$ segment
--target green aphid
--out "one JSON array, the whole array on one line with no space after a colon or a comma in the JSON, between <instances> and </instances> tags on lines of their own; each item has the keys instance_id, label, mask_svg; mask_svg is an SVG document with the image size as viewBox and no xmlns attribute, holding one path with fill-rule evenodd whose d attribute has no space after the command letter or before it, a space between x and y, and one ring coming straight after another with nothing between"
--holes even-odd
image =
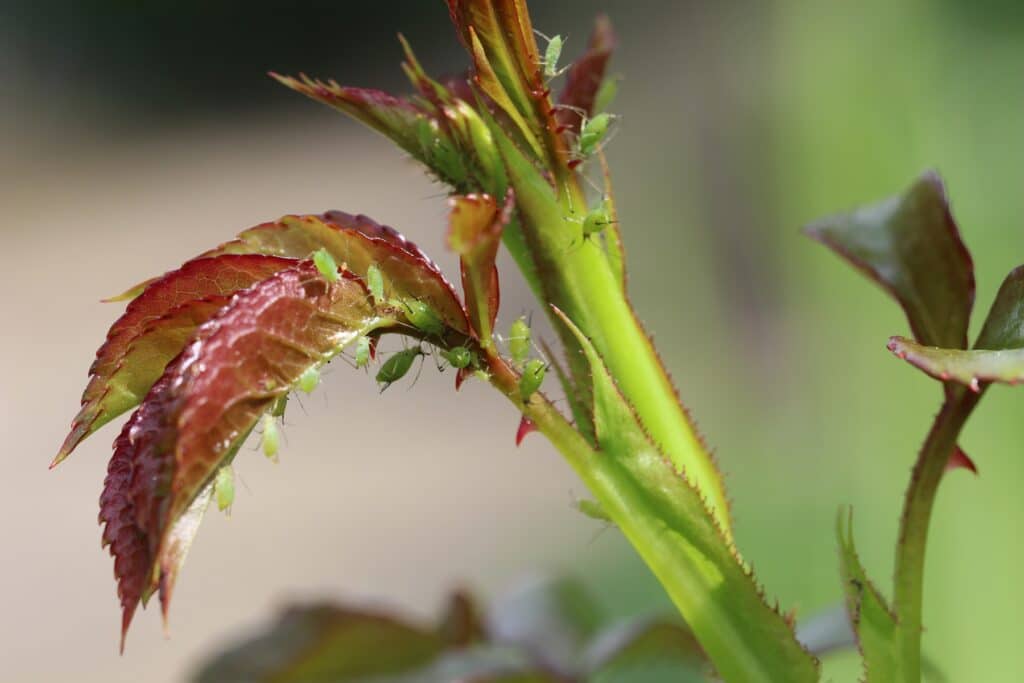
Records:
<instances>
[{"instance_id":1,"label":"green aphid","mask_svg":"<svg viewBox=\"0 0 1024 683\"><path fill-rule=\"evenodd\" d=\"M376 381L382 385L381 391L385 390L393 383L401 379L408 373L412 366L413 362L417 356L423 355L422 349L418 346L396 352L389 357L381 366L376 376Z\"/></svg>"},{"instance_id":2,"label":"green aphid","mask_svg":"<svg viewBox=\"0 0 1024 683\"><path fill-rule=\"evenodd\" d=\"M440 337L444 334L445 327L441 319L433 309L421 301L414 299L404 299L401 303L405 309L407 318L410 323L419 330L429 336Z\"/></svg>"},{"instance_id":3,"label":"green aphid","mask_svg":"<svg viewBox=\"0 0 1024 683\"><path fill-rule=\"evenodd\" d=\"M582 226L584 238L601 232L613 221L611 204L608 199L603 199L599 205L587 214L583 221Z\"/></svg>"},{"instance_id":4,"label":"green aphid","mask_svg":"<svg viewBox=\"0 0 1024 683\"><path fill-rule=\"evenodd\" d=\"M600 113L584 121L579 137L579 147L578 151L580 156L585 158L591 156L598 148L605 139L607 135L613 119L612 115L607 113Z\"/></svg>"},{"instance_id":5,"label":"green aphid","mask_svg":"<svg viewBox=\"0 0 1024 683\"><path fill-rule=\"evenodd\" d=\"M278 453L280 444L280 434L277 421L272 413L264 416L261 445L264 455L268 458L276 461L276 457Z\"/></svg>"},{"instance_id":6,"label":"green aphid","mask_svg":"<svg viewBox=\"0 0 1024 683\"><path fill-rule=\"evenodd\" d=\"M547 365L541 359L533 359L526 363L519 381L519 388L520 396L523 401L528 401L531 396L539 389L543 382L547 369Z\"/></svg>"},{"instance_id":7,"label":"green aphid","mask_svg":"<svg viewBox=\"0 0 1024 683\"><path fill-rule=\"evenodd\" d=\"M312 259L316 267L325 280L331 283L337 282L340 278L337 264L331 254L326 249L322 248L313 253Z\"/></svg>"},{"instance_id":8,"label":"green aphid","mask_svg":"<svg viewBox=\"0 0 1024 683\"><path fill-rule=\"evenodd\" d=\"M288 399L288 394L283 394L276 399L272 405L270 412L271 417L283 418L287 407Z\"/></svg>"},{"instance_id":9,"label":"green aphid","mask_svg":"<svg viewBox=\"0 0 1024 683\"><path fill-rule=\"evenodd\" d=\"M602 112L607 110L617 96L619 79L615 77L609 77L602 82L595 97L593 108L594 112Z\"/></svg>"},{"instance_id":10,"label":"green aphid","mask_svg":"<svg viewBox=\"0 0 1024 683\"><path fill-rule=\"evenodd\" d=\"M309 366L300 376L297 384L299 389L305 393L309 394L313 392L319 384L320 378L319 369L315 366Z\"/></svg>"},{"instance_id":11,"label":"green aphid","mask_svg":"<svg viewBox=\"0 0 1024 683\"><path fill-rule=\"evenodd\" d=\"M564 40L560 35L556 35L549 39L545 52L544 61L544 76L549 79L557 77L561 73L558 68L558 64L564 45Z\"/></svg>"},{"instance_id":12,"label":"green aphid","mask_svg":"<svg viewBox=\"0 0 1024 683\"><path fill-rule=\"evenodd\" d=\"M440 352L443 358L453 367L457 369L464 369L473 363L473 353L467 348L460 345L449 350L443 350Z\"/></svg>"},{"instance_id":13,"label":"green aphid","mask_svg":"<svg viewBox=\"0 0 1024 683\"><path fill-rule=\"evenodd\" d=\"M384 302L384 283L382 274L379 268L375 265L370 265L366 273L366 285L375 303L380 304Z\"/></svg>"},{"instance_id":14,"label":"green aphid","mask_svg":"<svg viewBox=\"0 0 1024 683\"><path fill-rule=\"evenodd\" d=\"M610 516L601 504L601 503L595 500L583 499L578 499L574 504L578 511L584 515L592 519L608 522L613 522Z\"/></svg>"},{"instance_id":15,"label":"green aphid","mask_svg":"<svg viewBox=\"0 0 1024 683\"><path fill-rule=\"evenodd\" d=\"M232 505L235 495L235 490L233 470L232 465L225 465L218 470L215 477L214 488L214 492L218 508L221 511L228 510Z\"/></svg>"},{"instance_id":16,"label":"green aphid","mask_svg":"<svg viewBox=\"0 0 1024 683\"><path fill-rule=\"evenodd\" d=\"M530 353L531 341L531 330L529 325L524 317L520 317L511 325L508 340L508 349L513 361L517 365L521 365L526 361Z\"/></svg>"},{"instance_id":17,"label":"green aphid","mask_svg":"<svg viewBox=\"0 0 1024 683\"><path fill-rule=\"evenodd\" d=\"M363 336L358 339L356 344L355 355L355 362L356 368L364 368L369 364L371 343L369 337Z\"/></svg>"}]
</instances>

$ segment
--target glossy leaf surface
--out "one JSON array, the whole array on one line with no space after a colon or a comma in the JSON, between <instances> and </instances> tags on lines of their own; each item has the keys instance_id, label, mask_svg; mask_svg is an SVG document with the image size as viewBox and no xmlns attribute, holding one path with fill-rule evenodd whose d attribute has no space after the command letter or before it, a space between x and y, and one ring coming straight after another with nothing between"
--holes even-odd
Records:
<instances>
[{"instance_id":1,"label":"glossy leaf surface","mask_svg":"<svg viewBox=\"0 0 1024 683\"><path fill-rule=\"evenodd\" d=\"M954 381L969 387L976 392L980 391L984 383L997 382L1014 385L1024 381L1024 348L996 350L963 350L924 346L904 337L892 337L887 346L897 357L905 360L932 377L944 381Z\"/></svg>"},{"instance_id":2,"label":"glossy leaf surface","mask_svg":"<svg viewBox=\"0 0 1024 683\"><path fill-rule=\"evenodd\" d=\"M104 424L138 404L168 363L180 350L193 331L226 304L229 296L291 265L292 261L261 255L225 255L218 258L204 258L191 261L180 268L148 282L142 292L129 303L123 315L113 324L90 369L90 380L83 394L81 409L74 419L71 430L53 463L59 463L86 437Z\"/></svg>"},{"instance_id":3,"label":"glossy leaf surface","mask_svg":"<svg viewBox=\"0 0 1024 683\"><path fill-rule=\"evenodd\" d=\"M811 225L806 230L810 236L831 248L877 282L897 300L905 311L915 338L919 343L947 348L966 348L968 323L974 299L975 285L972 260L962 240L950 210L944 186L937 174L927 173L901 195Z\"/></svg>"}]
</instances>

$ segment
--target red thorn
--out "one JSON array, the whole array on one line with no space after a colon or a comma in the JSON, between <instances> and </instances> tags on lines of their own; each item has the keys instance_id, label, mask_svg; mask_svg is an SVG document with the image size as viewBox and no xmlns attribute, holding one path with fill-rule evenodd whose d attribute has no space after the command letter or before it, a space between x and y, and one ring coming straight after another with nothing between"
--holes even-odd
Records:
<instances>
[{"instance_id":1,"label":"red thorn","mask_svg":"<svg viewBox=\"0 0 1024 683\"><path fill-rule=\"evenodd\" d=\"M969 456L958 446L956 446L947 463L946 468L947 472L953 470L963 468L977 475L978 471L976 466Z\"/></svg>"},{"instance_id":2,"label":"red thorn","mask_svg":"<svg viewBox=\"0 0 1024 683\"><path fill-rule=\"evenodd\" d=\"M369 344L369 352L371 360L376 360L376 355L379 337L371 337Z\"/></svg>"},{"instance_id":3,"label":"red thorn","mask_svg":"<svg viewBox=\"0 0 1024 683\"><path fill-rule=\"evenodd\" d=\"M535 423L524 415L521 420L517 430L515 440L516 446L519 446L528 434L537 431Z\"/></svg>"},{"instance_id":4,"label":"red thorn","mask_svg":"<svg viewBox=\"0 0 1024 683\"><path fill-rule=\"evenodd\" d=\"M471 372L469 368L463 368L457 370L455 378L455 388L457 392L461 387L466 378L470 376Z\"/></svg>"},{"instance_id":5,"label":"red thorn","mask_svg":"<svg viewBox=\"0 0 1024 683\"><path fill-rule=\"evenodd\" d=\"M970 382L969 386L971 390L975 393L980 393L981 389L978 377L973 377Z\"/></svg>"},{"instance_id":6,"label":"red thorn","mask_svg":"<svg viewBox=\"0 0 1024 683\"><path fill-rule=\"evenodd\" d=\"M582 160L578 159L573 160L569 161L567 165L570 170L572 170L578 167L582 162Z\"/></svg>"}]
</instances>

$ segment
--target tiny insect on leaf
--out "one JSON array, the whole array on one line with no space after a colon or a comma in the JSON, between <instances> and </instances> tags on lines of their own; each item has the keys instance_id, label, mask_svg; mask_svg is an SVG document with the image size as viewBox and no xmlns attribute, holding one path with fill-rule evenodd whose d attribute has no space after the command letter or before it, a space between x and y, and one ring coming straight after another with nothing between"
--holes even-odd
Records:
<instances>
[{"instance_id":1,"label":"tiny insect on leaf","mask_svg":"<svg viewBox=\"0 0 1024 683\"><path fill-rule=\"evenodd\" d=\"M471 351L465 347L461 346L457 346L449 350L442 350L441 355L451 366L457 369L463 369L468 367L473 361L473 355Z\"/></svg>"},{"instance_id":2,"label":"tiny insect on leaf","mask_svg":"<svg viewBox=\"0 0 1024 683\"><path fill-rule=\"evenodd\" d=\"M288 401L288 395L284 394L276 400L271 408L270 415L277 418L281 418L284 417Z\"/></svg>"},{"instance_id":3,"label":"tiny insect on leaf","mask_svg":"<svg viewBox=\"0 0 1024 683\"><path fill-rule=\"evenodd\" d=\"M441 319L433 309L429 306L421 301L414 299L404 299L402 304L409 322L420 331L430 336L439 337L443 335L445 328Z\"/></svg>"},{"instance_id":4,"label":"tiny insect on leaf","mask_svg":"<svg viewBox=\"0 0 1024 683\"><path fill-rule=\"evenodd\" d=\"M611 114L605 113L600 113L584 122L579 138L579 154L583 157L588 157L594 153L607 136L613 118Z\"/></svg>"},{"instance_id":5,"label":"tiny insect on leaf","mask_svg":"<svg viewBox=\"0 0 1024 683\"><path fill-rule=\"evenodd\" d=\"M316 366L311 366L304 371L300 376L298 382L298 388L305 393L309 394L313 392L319 384L320 378L319 370Z\"/></svg>"},{"instance_id":6,"label":"tiny insect on leaf","mask_svg":"<svg viewBox=\"0 0 1024 683\"><path fill-rule=\"evenodd\" d=\"M229 509L233 503L235 492L233 469L229 464L220 468L215 476L214 491L218 509L222 512Z\"/></svg>"},{"instance_id":7,"label":"tiny insect on leaf","mask_svg":"<svg viewBox=\"0 0 1024 683\"><path fill-rule=\"evenodd\" d=\"M369 364L370 356L370 349L371 343L369 337L363 336L357 341L355 353L355 362L356 368L364 368Z\"/></svg>"},{"instance_id":8,"label":"tiny insect on leaf","mask_svg":"<svg viewBox=\"0 0 1024 683\"><path fill-rule=\"evenodd\" d=\"M544 73L547 78L553 78L559 75L558 64L563 49L564 43L563 38L559 35L555 35L549 41L545 51L544 64Z\"/></svg>"},{"instance_id":9,"label":"tiny insect on leaf","mask_svg":"<svg viewBox=\"0 0 1024 683\"><path fill-rule=\"evenodd\" d=\"M543 360L538 359L534 359L529 361L525 364L524 369L519 381L519 389L522 400L526 401L539 389L543 382L546 372L547 367Z\"/></svg>"},{"instance_id":10,"label":"tiny insect on leaf","mask_svg":"<svg viewBox=\"0 0 1024 683\"><path fill-rule=\"evenodd\" d=\"M275 460L279 450L280 438L279 427L273 413L264 416L263 421L263 427L261 444L264 455L268 458Z\"/></svg>"},{"instance_id":11,"label":"tiny insect on leaf","mask_svg":"<svg viewBox=\"0 0 1024 683\"><path fill-rule=\"evenodd\" d=\"M599 501L587 499L578 499L574 504L577 510L584 515L592 519L609 522L613 521Z\"/></svg>"},{"instance_id":12,"label":"tiny insect on leaf","mask_svg":"<svg viewBox=\"0 0 1024 683\"><path fill-rule=\"evenodd\" d=\"M612 221L612 216L610 203L607 199L603 199L598 207L589 212L582 223L583 233L585 237L599 233L605 229Z\"/></svg>"},{"instance_id":13,"label":"tiny insect on leaf","mask_svg":"<svg viewBox=\"0 0 1024 683\"><path fill-rule=\"evenodd\" d=\"M615 99L618 93L618 78L611 77L604 80L601 84L594 100L594 111L599 112L603 112L607 110Z\"/></svg>"},{"instance_id":14,"label":"tiny insect on leaf","mask_svg":"<svg viewBox=\"0 0 1024 683\"><path fill-rule=\"evenodd\" d=\"M375 265L370 265L366 273L366 284L375 303L379 304L384 301L384 285L383 276L379 268Z\"/></svg>"},{"instance_id":15,"label":"tiny insect on leaf","mask_svg":"<svg viewBox=\"0 0 1024 683\"><path fill-rule=\"evenodd\" d=\"M529 325L524 317L520 317L511 325L508 340L508 344L509 352L514 362L518 365L523 364L529 358L531 338L531 330Z\"/></svg>"},{"instance_id":16,"label":"tiny insect on leaf","mask_svg":"<svg viewBox=\"0 0 1024 683\"><path fill-rule=\"evenodd\" d=\"M395 353L382 364L376 376L376 381L383 385L381 391L385 390L388 386L404 377L409 371L415 358L423 354L423 351L418 347L408 348Z\"/></svg>"},{"instance_id":17,"label":"tiny insect on leaf","mask_svg":"<svg viewBox=\"0 0 1024 683\"><path fill-rule=\"evenodd\" d=\"M324 279L331 283L336 283L339 279L338 266L331 254L326 249L322 248L313 253L312 259L317 269Z\"/></svg>"}]
</instances>

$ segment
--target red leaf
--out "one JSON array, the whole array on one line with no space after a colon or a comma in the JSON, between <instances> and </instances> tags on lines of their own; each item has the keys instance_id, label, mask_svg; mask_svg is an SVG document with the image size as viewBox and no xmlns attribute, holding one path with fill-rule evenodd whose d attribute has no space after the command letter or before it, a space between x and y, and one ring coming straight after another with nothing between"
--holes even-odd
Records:
<instances>
[{"instance_id":1,"label":"red leaf","mask_svg":"<svg viewBox=\"0 0 1024 683\"><path fill-rule=\"evenodd\" d=\"M370 266L378 266L385 278L385 293L390 297L418 299L431 306L448 326L468 335L470 327L466 312L453 287L437 266L423 251L392 228L382 225L363 215L353 215L338 211L331 211L322 215L286 216L275 222L264 223L240 233L238 238L203 255L207 256L229 253L260 253L304 259L319 248L325 248L339 264L344 264L350 272L364 278Z\"/></svg>"},{"instance_id":2,"label":"red leaf","mask_svg":"<svg viewBox=\"0 0 1024 683\"><path fill-rule=\"evenodd\" d=\"M51 466L58 464L86 437L108 421L136 405L163 370L167 362L177 354L192 330L213 315L227 301L223 297L245 288L292 264L291 260L252 254L196 259L150 282L141 294L129 303L124 314L113 324L90 369L90 380L83 394L81 409L73 421L71 431Z\"/></svg>"},{"instance_id":3,"label":"red leaf","mask_svg":"<svg viewBox=\"0 0 1024 683\"><path fill-rule=\"evenodd\" d=\"M560 125L566 127L573 134L578 134L582 123L581 110L588 116L592 116L596 96L604 80L608 62L617 43L617 39L607 15L598 15L586 52L572 65L566 77L566 81L559 98L559 104L565 106L557 110L556 117Z\"/></svg>"},{"instance_id":4,"label":"red leaf","mask_svg":"<svg viewBox=\"0 0 1024 683\"><path fill-rule=\"evenodd\" d=\"M514 206L514 193L509 189L503 208L499 211L494 199L487 195L472 195L452 197L449 201L450 213L448 244L460 257L461 272L464 295L472 325L482 343L486 346L491 343L491 337L500 302L498 274L495 261L503 230L510 220Z\"/></svg>"}]
</instances>

